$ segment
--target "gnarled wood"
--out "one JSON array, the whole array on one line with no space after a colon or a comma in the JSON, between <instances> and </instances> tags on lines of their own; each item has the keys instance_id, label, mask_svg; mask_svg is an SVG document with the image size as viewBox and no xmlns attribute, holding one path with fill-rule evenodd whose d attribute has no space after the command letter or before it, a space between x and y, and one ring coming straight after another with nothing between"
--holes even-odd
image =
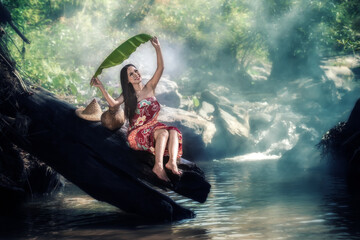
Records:
<instances>
[{"instance_id":1,"label":"gnarled wood","mask_svg":"<svg viewBox=\"0 0 360 240\"><path fill-rule=\"evenodd\" d=\"M0 87L9 89L11 94L1 96L0 103L1 120L12 119L13 124L7 126L13 130L8 132L4 127L2 133L16 145L25 150L50 166L91 196L98 200L107 202L128 212L138 214L155 220L170 221L194 217L194 213L190 210L182 207L167 196L152 188L151 184L165 189L169 189L200 202L205 202L210 189L210 184L205 180L203 172L193 163L182 159L179 167L184 172L180 178L168 173L172 183L168 184L158 179L151 171L154 159L152 155L146 152L134 151L127 146L124 135L124 129L114 132L107 129L99 123L89 122L79 118L75 114L75 107L58 99L52 94L40 88L34 89L29 93L20 88L10 62L0 58L1 74Z\"/></svg>"}]
</instances>

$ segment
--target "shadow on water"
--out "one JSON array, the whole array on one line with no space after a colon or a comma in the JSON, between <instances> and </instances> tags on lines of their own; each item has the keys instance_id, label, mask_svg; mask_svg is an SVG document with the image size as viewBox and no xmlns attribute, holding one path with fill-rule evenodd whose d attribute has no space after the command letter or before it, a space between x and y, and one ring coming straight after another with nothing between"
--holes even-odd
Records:
<instances>
[{"instance_id":1,"label":"shadow on water","mask_svg":"<svg viewBox=\"0 0 360 240\"><path fill-rule=\"evenodd\" d=\"M53 196L43 197L36 197L23 205L16 208L0 212L0 239L85 239L137 239L140 237L143 239L169 239L171 237L202 236L197 239L202 239L206 234L206 229L198 228L178 229L174 232L173 228L174 224L181 224L181 222L175 223L162 223L154 221L135 215L126 213L108 204L96 201L84 193L72 184L68 183L64 192Z\"/></svg>"},{"instance_id":2,"label":"shadow on water","mask_svg":"<svg viewBox=\"0 0 360 240\"><path fill-rule=\"evenodd\" d=\"M351 238L352 237L360 240L360 189L355 189L349 187L346 181L346 176L337 172L330 174L330 182L328 188L329 188L328 192L324 193L323 198L323 203L321 206L322 211L327 213L327 224L332 228L331 233Z\"/></svg>"},{"instance_id":3,"label":"shadow on water","mask_svg":"<svg viewBox=\"0 0 360 240\"><path fill-rule=\"evenodd\" d=\"M355 188L349 185L347 179L347 172L344 166L337 166L328 162L324 158L322 163L316 164L312 167L304 169L291 163L288 165L284 162L278 161L278 169L281 169L282 175L289 179L296 179L296 176L301 176L301 182L299 190L302 192L307 192L318 198L318 203L317 203L320 219L327 228L327 234L335 239L360 239L360 190L357 185ZM289 171L284 170L287 166ZM318 161L317 159L313 159L314 161Z\"/></svg>"},{"instance_id":4,"label":"shadow on water","mask_svg":"<svg viewBox=\"0 0 360 240\"><path fill-rule=\"evenodd\" d=\"M347 239L360 239L359 193L349 193L345 178L329 173L326 168L291 168L287 170L278 166L279 161L270 161L240 162L232 162L220 161L214 165L212 175L215 179L213 183L213 198L228 211L228 217L232 223L232 230L237 233L248 234L257 239L271 238L312 239L340 238ZM237 235L241 238L245 235Z\"/></svg>"},{"instance_id":5,"label":"shadow on water","mask_svg":"<svg viewBox=\"0 0 360 240\"><path fill-rule=\"evenodd\" d=\"M245 161L223 159L198 163L205 173L212 187L208 200L204 204L200 204L171 192L167 193L178 203L195 211L197 215L196 218L173 223L155 223L139 217L121 212L116 208L101 202L92 199L70 183L63 192L55 196L34 199L10 214L0 216L0 239L161 239L175 239L179 238L196 239L351 239L360 239L360 229L359 194L348 191L345 179L337 175L329 174L325 168L310 169L300 168L292 168L287 170L279 166L279 160Z\"/></svg>"}]
</instances>

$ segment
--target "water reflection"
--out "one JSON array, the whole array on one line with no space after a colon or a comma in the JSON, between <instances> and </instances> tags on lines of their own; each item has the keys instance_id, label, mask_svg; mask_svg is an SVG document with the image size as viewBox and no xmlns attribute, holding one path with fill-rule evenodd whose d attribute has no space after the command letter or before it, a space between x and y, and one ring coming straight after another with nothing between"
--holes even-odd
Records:
<instances>
[{"instance_id":1,"label":"water reflection","mask_svg":"<svg viewBox=\"0 0 360 240\"><path fill-rule=\"evenodd\" d=\"M222 159L218 161L198 163L205 172L208 179L212 185L212 189L206 204L200 204L171 192L167 193L180 204L194 210L198 214L196 218L169 224L154 223L137 216L127 214L109 205L94 200L70 184L63 193L53 197L34 199L16 212L0 217L0 239L138 239L175 239L179 238L196 239L360 239L360 214L358 204L359 197L347 191L345 181L341 178L323 172L300 169L291 172L287 172L277 166L277 160L271 160L251 162L242 162Z\"/></svg>"}]
</instances>

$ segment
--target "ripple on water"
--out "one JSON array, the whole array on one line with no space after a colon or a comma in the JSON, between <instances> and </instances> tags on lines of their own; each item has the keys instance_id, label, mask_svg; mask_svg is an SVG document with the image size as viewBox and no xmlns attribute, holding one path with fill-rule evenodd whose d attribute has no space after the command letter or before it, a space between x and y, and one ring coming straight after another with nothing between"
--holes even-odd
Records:
<instances>
[{"instance_id":1,"label":"ripple on water","mask_svg":"<svg viewBox=\"0 0 360 240\"><path fill-rule=\"evenodd\" d=\"M43 198L29 202L21 212L6 218L0 218L1 236L9 236L13 239L19 238L24 239L116 239L120 237L124 239L236 239L355 239L359 234L359 219L352 207L349 194L346 190L344 181L335 178L336 186L332 185L333 178L322 173L313 173L298 171L291 174L283 174L278 170L276 161L241 162L224 161L200 163L212 185L209 197L205 203L201 204L172 192L165 192L179 204L195 211L197 217L193 219L188 219L170 224L155 224L138 217L124 213L112 206L95 200L73 186L69 184L63 193L49 198ZM10 222L17 227L12 229L1 227ZM314 178L312 174L324 174L321 178Z\"/></svg>"}]
</instances>

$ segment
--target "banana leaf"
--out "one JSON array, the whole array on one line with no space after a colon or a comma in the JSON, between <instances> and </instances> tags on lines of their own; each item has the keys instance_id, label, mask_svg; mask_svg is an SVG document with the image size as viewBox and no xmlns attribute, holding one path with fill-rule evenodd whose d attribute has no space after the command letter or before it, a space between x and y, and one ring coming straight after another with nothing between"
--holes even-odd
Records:
<instances>
[{"instance_id":1,"label":"banana leaf","mask_svg":"<svg viewBox=\"0 0 360 240\"><path fill-rule=\"evenodd\" d=\"M123 43L112 52L102 63L98 68L93 77L96 77L101 74L102 70L106 68L112 67L120 64L125 60L135 51L137 47L144 43L148 41L153 37L147 34L139 34L137 35L132 37Z\"/></svg>"}]
</instances>

